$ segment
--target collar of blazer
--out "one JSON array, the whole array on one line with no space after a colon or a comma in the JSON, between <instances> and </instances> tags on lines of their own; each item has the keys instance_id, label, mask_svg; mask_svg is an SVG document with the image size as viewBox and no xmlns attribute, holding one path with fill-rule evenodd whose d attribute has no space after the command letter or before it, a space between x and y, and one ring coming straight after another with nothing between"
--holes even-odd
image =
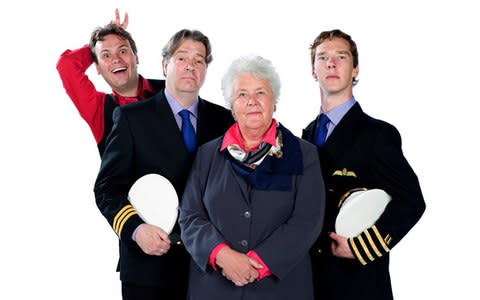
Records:
<instances>
[{"instance_id":1,"label":"collar of blazer","mask_svg":"<svg viewBox=\"0 0 480 300\"><path fill-rule=\"evenodd\" d=\"M187 156L189 155L185 147L181 131L178 127L175 118L166 98L163 89L154 96L156 114L158 117L159 125L162 131L166 132L165 136L168 136L168 142L172 148L177 149L182 156ZM200 114L200 104L199 106L199 116ZM198 129L198 123L197 126Z\"/></svg>"},{"instance_id":2,"label":"collar of blazer","mask_svg":"<svg viewBox=\"0 0 480 300\"><path fill-rule=\"evenodd\" d=\"M214 105L199 97L198 98L198 115L196 131L197 145L199 146L212 139L212 130L217 130L219 125L218 120L219 116L215 114L218 110L213 109ZM166 126L164 130L169 130L172 132L176 132L179 134L172 134L172 141L175 145L179 144L183 145L183 140L180 129L179 130L171 109L165 96L163 89L154 96L156 104L156 111L162 121L162 125Z\"/></svg>"},{"instance_id":3,"label":"collar of blazer","mask_svg":"<svg viewBox=\"0 0 480 300\"><path fill-rule=\"evenodd\" d=\"M340 157L347 151L351 148L354 141L362 127L361 125L362 119L365 115L362 110L358 102L347 112L347 113L337 125L322 147L318 149L321 157L326 157L338 159Z\"/></svg>"},{"instance_id":4,"label":"collar of blazer","mask_svg":"<svg viewBox=\"0 0 480 300\"><path fill-rule=\"evenodd\" d=\"M197 132L197 141L198 141L197 145L201 145L211 140L211 133L207 132L210 131L214 128L218 129L219 125L218 118L219 120L219 116L215 115L212 110L208 108L209 104L207 101L199 97L198 109Z\"/></svg>"}]
</instances>

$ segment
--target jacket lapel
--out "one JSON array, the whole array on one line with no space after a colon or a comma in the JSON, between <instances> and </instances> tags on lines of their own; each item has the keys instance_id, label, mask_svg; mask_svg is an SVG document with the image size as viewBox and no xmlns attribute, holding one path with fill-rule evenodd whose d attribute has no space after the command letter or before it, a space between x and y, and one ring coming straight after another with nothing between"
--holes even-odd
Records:
<instances>
[{"instance_id":1,"label":"jacket lapel","mask_svg":"<svg viewBox=\"0 0 480 300\"><path fill-rule=\"evenodd\" d=\"M162 131L166 132L169 137L168 141L161 141L169 144L173 148L179 150L179 155L188 156L188 153L185 146L181 132L177 124L172 111L167 101L163 90L155 95L156 111Z\"/></svg>"},{"instance_id":2,"label":"jacket lapel","mask_svg":"<svg viewBox=\"0 0 480 300\"><path fill-rule=\"evenodd\" d=\"M352 145L362 123L361 120L364 114L358 102L347 112L347 113L337 125L322 147L318 149L323 170L329 170L328 165L330 162L337 161ZM303 130L302 138L312 143L318 119L317 117Z\"/></svg>"},{"instance_id":3,"label":"jacket lapel","mask_svg":"<svg viewBox=\"0 0 480 300\"><path fill-rule=\"evenodd\" d=\"M212 115L211 111L206 108L207 105L204 100L199 97L198 110L197 130L196 134L197 138L197 145L201 145L211 140L209 132L210 129L217 125L215 120L219 117Z\"/></svg>"},{"instance_id":4,"label":"jacket lapel","mask_svg":"<svg viewBox=\"0 0 480 300\"><path fill-rule=\"evenodd\" d=\"M302 138L312 143L313 143L313 136L315 129L317 126L317 122L318 118L315 118L304 130L303 128L302 137Z\"/></svg>"},{"instance_id":5,"label":"jacket lapel","mask_svg":"<svg viewBox=\"0 0 480 300\"><path fill-rule=\"evenodd\" d=\"M241 176L237 174L230 162L227 160L228 165L229 163L229 171L231 175L235 180L242 195L243 200L248 204L250 203L250 199L249 195L250 191L250 187L246 180L241 177Z\"/></svg>"},{"instance_id":6,"label":"jacket lapel","mask_svg":"<svg viewBox=\"0 0 480 300\"><path fill-rule=\"evenodd\" d=\"M337 125L322 147L318 149L323 162L328 161L333 158L337 159L342 156L343 156L346 151L350 150L359 130L361 122L358 121L363 117L363 112L358 102L347 112L347 113Z\"/></svg>"}]
</instances>

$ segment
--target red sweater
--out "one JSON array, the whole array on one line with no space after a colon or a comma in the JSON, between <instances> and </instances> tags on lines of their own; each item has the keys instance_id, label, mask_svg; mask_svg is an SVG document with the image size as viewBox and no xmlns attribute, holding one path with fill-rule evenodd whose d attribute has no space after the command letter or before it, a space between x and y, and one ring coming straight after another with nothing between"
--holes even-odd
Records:
<instances>
[{"instance_id":1,"label":"red sweater","mask_svg":"<svg viewBox=\"0 0 480 300\"><path fill-rule=\"evenodd\" d=\"M88 46L86 45L81 48L74 50L66 50L60 57L56 66L65 89L71 99L82 117L89 125L97 143L99 143L103 137L105 128L104 115L104 106L106 93L98 91L85 73L88 68L92 65L93 61ZM140 79L137 93L137 97L124 97L117 94L113 90L113 95L116 102L120 105L122 105L144 99L154 95L156 92L152 87L148 81L139 75Z\"/></svg>"}]
</instances>

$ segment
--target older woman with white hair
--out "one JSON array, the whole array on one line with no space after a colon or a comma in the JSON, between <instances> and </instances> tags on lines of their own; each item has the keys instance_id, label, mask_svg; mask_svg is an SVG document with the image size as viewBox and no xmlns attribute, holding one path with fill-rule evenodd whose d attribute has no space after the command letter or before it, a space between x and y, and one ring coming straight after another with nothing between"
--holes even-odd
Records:
<instances>
[{"instance_id":1,"label":"older woman with white hair","mask_svg":"<svg viewBox=\"0 0 480 300\"><path fill-rule=\"evenodd\" d=\"M273 118L280 91L279 77L270 61L258 56L249 56L235 59L222 79L222 88L225 99L237 121L223 136L206 144L199 148L182 200L179 220L182 231L182 240L192 259L190 267L188 299L214 300L257 299L313 299L313 290L310 258L308 252L321 230L324 215L325 193L316 147L296 137Z\"/></svg>"}]
</instances>

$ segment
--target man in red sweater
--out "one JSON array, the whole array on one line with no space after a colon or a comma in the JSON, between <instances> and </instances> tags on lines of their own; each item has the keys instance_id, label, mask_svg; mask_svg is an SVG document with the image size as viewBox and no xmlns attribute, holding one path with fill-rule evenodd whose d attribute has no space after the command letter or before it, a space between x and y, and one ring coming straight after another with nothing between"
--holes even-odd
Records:
<instances>
[{"instance_id":1,"label":"man in red sweater","mask_svg":"<svg viewBox=\"0 0 480 300\"><path fill-rule=\"evenodd\" d=\"M105 141L113 125L112 118L113 109L117 106L146 99L156 94L164 85L164 80L147 80L137 73L138 56L134 40L126 30L128 23L128 14L125 14L124 22L120 23L120 16L117 8L115 21L103 27L97 27L92 33L89 44L75 50L67 50L61 55L57 64L57 68L64 87L82 117L89 125L96 141L101 157L104 151ZM98 74L102 76L112 89L112 94L108 94L98 91L85 73L94 62Z\"/></svg>"}]
</instances>

